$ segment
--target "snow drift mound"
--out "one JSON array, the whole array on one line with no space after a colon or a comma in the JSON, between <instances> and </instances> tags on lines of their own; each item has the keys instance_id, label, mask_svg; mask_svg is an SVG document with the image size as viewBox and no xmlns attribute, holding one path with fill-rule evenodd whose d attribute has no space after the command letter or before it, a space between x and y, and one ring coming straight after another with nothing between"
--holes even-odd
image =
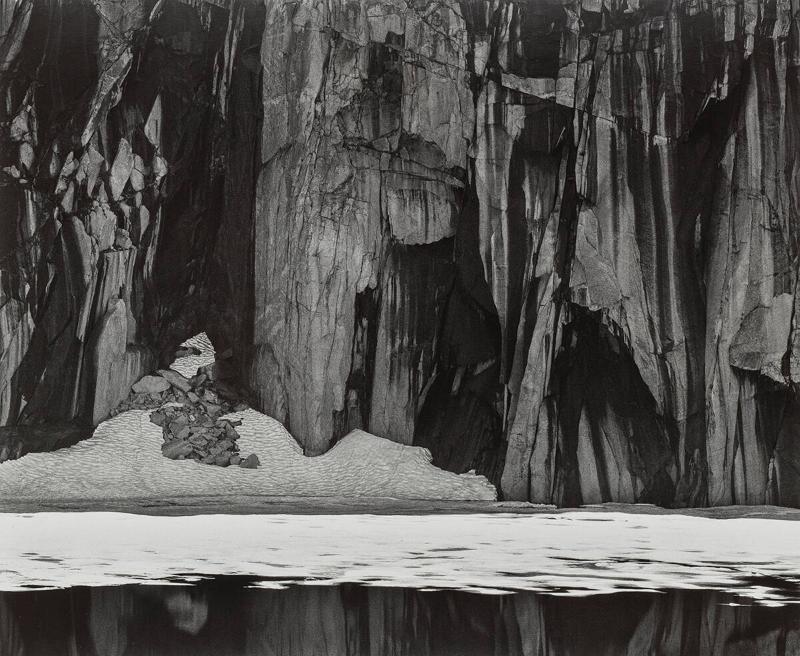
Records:
<instances>
[{"instance_id":1,"label":"snow drift mound","mask_svg":"<svg viewBox=\"0 0 800 656\"><path fill-rule=\"evenodd\" d=\"M281 423L252 409L223 415L228 419L241 421L238 443L242 453L257 453L262 463L257 469L210 467L188 460L171 460L161 455L162 429L149 420L150 410L128 410L100 424L91 438L68 448L48 453L33 453L0 466L0 497L50 499L83 498L87 499L195 495L357 496L455 500L496 500L496 490L485 477L472 474L457 474L434 467L427 449L399 444L360 430L352 431L325 454L315 457L305 457L300 447ZM205 336L201 335L186 342L202 352L177 359L172 368L185 375L193 375L199 367L213 363L213 349Z\"/></svg>"},{"instance_id":2,"label":"snow drift mound","mask_svg":"<svg viewBox=\"0 0 800 656\"><path fill-rule=\"evenodd\" d=\"M150 410L131 410L102 423L91 438L71 447L54 452L30 454L0 466L0 496L8 498L109 498L193 495L226 495L370 496L412 499L494 500L497 492L485 477L472 474L456 474L434 467L427 449L398 444L362 431L352 431L324 455L307 458L286 429L277 421L252 409L230 414L226 418L242 420L239 443L243 451L261 454L262 465L257 469L208 467L190 460L169 460L161 455L162 430L149 421Z\"/></svg>"}]
</instances>

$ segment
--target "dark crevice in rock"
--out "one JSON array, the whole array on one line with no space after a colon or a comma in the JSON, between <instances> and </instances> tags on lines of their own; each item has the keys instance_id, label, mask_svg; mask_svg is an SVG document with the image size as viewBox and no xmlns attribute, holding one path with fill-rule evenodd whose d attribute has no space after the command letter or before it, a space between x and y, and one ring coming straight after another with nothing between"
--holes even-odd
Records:
<instances>
[{"instance_id":1,"label":"dark crevice in rock","mask_svg":"<svg viewBox=\"0 0 800 656\"><path fill-rule=\"evenodd\" d=\"M225 100L225 115L222 142L224 186L221 193L220 217L205 278L208 294L206 329L218 352L231 351L237 378L246 382L253 355L254 327L255 250L256 190L260 158L260 137L263 121L261 74L259 52L264 26L264 8L258 5L248 5L243 8L242 29L238 36L237 57Z\"/></svg>"},{"instance_id":2,"label":"dark crevice in rock","mask_svg":"<svg viewBox=\"0 0 800 656\"><path fill-rule=\"evenodd\" d=\"M335 412L333 442L334 444L352 430L357 429L368 430L370 423L371 399L374 382L374 373L381 304L381 289L368 287L356 296L355 321L353 331L353 347L351 357L351 369L346 383L345 406L341 411Z\"/></svg>"},{"instance_id":3,"label":"dark crevice in rock","mask_svg":"<svg viewBox=\"0 0 800 656\"><path fill-rule=\"evenodd\" d=\"M458 366L443 367L432 380L425 396L425 402L417 420L414 444L428 448L432 453L434 465L459 473L473 470L486 476L494 484L499 486L504 460L506 444L502 432L502 415L498 411L498 362L491 362L469 367Z\"/></svg>"},{"instance_id":4,"label":"dark crevice in rock","mask_svg":"<svg viewBox=\"0 0 800 656\"><path fill-rule=\"evenodd\" d=\"M435 465L460 473L472 470L485 475L495 484L499 486L506 446L503 431L502 389L500 371L501 332L496 309L485 280L478 255L478 203L473 184L468 183L464 192L454 250L456 276L442 316L438 339L435 372L427 384L416 424L413 443L430 449Z\"/></svg>"},{"instance_id":5,"label":"dark crevice in rock","mask_svg":"<svg viewBox=\"0 0 800 656\"><path fill-rule=\"evenodd\" d=\"M153 275L154 300L151 324L164 361L183 340L207 328L209 295L208 285L211 257L220 227L224 204L225 180L223 165L226 147L216 109L215 89L211 86L217 53L223 48L228 20L227 12L211 7L211 28L203 25L197 12L187 5L168 2L149 35L154 47L148 48L138 70L142 85L151 85L159 95L164 114L164 155L171 164L171 172L164 190L161 225Z\"/></svg>"},{"instance_id":6,"label":"dark crevice in rock","mask_svg":"<svg viewBox=\"0 0 800 656\"><path fill-rule=\"evenodd\" d=\"M655 401L643 381L618 328L603 321L601 313L570 306L570 319L564 326L563 348L556 357L552 379L552 394L558 409L558 426L551 438L558 442L559 472L556 483L556 503L570 505L618 500L669 505L676 496L676 458L664 420L658 415Z\"/></svg>"}]
</instances>

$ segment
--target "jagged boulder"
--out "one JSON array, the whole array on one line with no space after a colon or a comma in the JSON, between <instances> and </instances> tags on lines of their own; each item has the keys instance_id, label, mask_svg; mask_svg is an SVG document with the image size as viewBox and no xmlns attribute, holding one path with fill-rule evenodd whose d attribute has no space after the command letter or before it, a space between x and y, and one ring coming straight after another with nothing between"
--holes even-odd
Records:
<instances>
[{"instance_id":1,"label":"jagged boulder","mask_svg":"<svg viewBox=\"0 0 800 656\"><path fill-rule=\"evenodd\" d=\"M136 382L131 388L135 393L144 394L157 395L169 389L170 385L169 381L160 376L156 376L148 375Z\"/></svg>"}]
</instances>

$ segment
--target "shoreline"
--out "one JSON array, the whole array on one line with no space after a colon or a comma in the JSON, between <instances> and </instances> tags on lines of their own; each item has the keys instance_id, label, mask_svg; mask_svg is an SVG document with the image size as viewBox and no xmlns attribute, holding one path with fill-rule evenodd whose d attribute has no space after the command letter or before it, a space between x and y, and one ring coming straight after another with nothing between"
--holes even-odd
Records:
<instances>
[{"instance_id":1,"label":"shoreline","mask_svg":"<svg viewBox=\"0 0 800 656\"><path fill-rule=\"evenodd\" d=\"M579 512L616 513L659 515L680 515L718 519L759 518L800 521L800 509L768 505L754 506L735 505L715 507L670 509L647 504L604 503L569 508L523 502L456 501L436 500L410 500L380 497L315 497L228 495L217 496L197 495L176 497L137 497L110 499L28 499L0 500L0 514L56 512L108 512L155 516L232 515L389 515L414 516L434 515L511 514L528 515Z\"/></svg>"}]
</instances>

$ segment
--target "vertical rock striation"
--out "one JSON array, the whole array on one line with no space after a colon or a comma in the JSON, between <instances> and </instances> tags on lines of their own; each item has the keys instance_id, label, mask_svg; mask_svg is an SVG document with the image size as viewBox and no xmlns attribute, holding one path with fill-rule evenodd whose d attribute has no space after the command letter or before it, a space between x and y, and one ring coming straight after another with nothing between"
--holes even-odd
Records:
<instances>
[{"instance_id":1,"label":"vertical rock striation","mask_svg":"<svg viewBox=\"0 0 800 656\"><path fill-rule=\"evenodd\" d=\"M796 102L796 23L788 3L765 3L704 7L692 2L637 11L605 5L596 13L584 6L573 18L578 29L574 43L563 37L555 103L572 107L565 164L552 265L544 272L555 291L539 302L525 368L509 428L509 449L502 484L507 496L566 502L609 499L688 503L762 503L780 497L780 487L795 477L773 457L784 409L796 403L792 378L796 351L792 334L797 252L793 236L797 230L795 149L790 143L798 125L788 108ZM602 354L607 345L624 361L573 383L583 348ZM614 401L613 387L627 392Z\"/></svg>"},{"instance_id":2,"label":"vertical rock striation","mask_svg":"<svg viewBox=\"0 0 800 656\"><path fill-rule=\"evenodd\" d=\"M224 177L215 161L225 137L215 126L224 107L230 68L221 54L231 52L235 31L226 8L204 5L198 8L177 3L113 2L23 2L2 4L0 91L3 96L0 138L1 177L0 329L3 350L0 365L0 418L3 423L35 423L76 419L97 425L126 396L131 384L156 366L158 357L206 322L207 272L217 235Z\"/></svg>"},{"instance_id":3,"label":"vertical rock striation","mask_svg":"<svg viewBox=\"0 0 800 656\"><path fill-rule=\"evenodd\" d=\"M789 0L715 0L344 1L49 2L0 3L1 164L2 294L0 301L0 418L7 423L103 417L123 389L176 341L205 328L220 350L230 349L260 408L285 423L308 454L320 454L354 427L430 448L436 464L461 472L475 468L499 483L506 498L568 504L616 500L667 504L800 503L797 302L800 93L797 7Z\"/></svg>"}]
</instances>

